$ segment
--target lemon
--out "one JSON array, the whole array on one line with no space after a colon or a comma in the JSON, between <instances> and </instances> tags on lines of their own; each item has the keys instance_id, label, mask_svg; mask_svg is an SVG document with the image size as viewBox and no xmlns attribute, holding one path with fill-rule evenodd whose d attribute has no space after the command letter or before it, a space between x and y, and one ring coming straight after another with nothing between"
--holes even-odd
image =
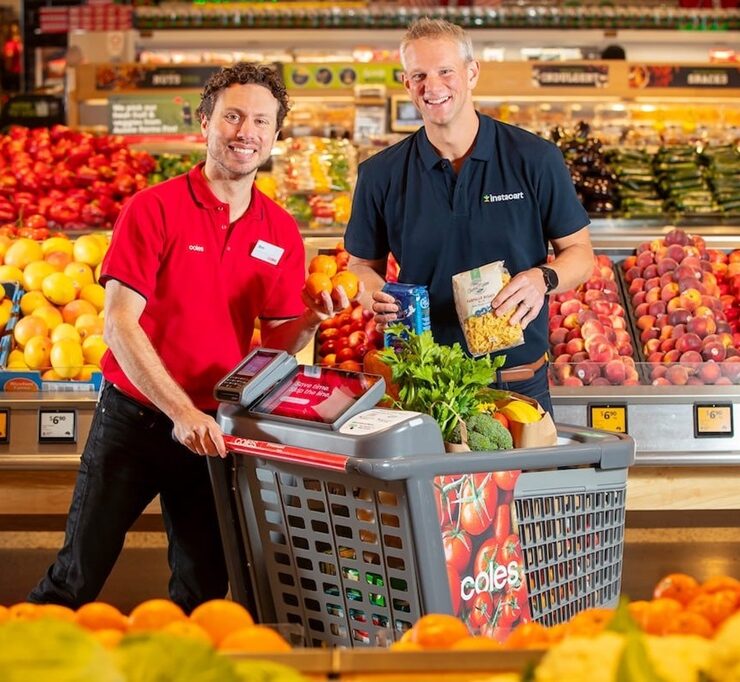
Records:
<instances>
[{"instance_id":1,"label":"lemon","mask_svg":"<svg viewBox=\"0 0 740 682\"><path fill-rule=\"evenodd\" d=\"M538 422L541 418L539 412L530 404L520 400L512 400L498 410L510 420L521 423L531 423Z\"/></svg>"}]
</instances>

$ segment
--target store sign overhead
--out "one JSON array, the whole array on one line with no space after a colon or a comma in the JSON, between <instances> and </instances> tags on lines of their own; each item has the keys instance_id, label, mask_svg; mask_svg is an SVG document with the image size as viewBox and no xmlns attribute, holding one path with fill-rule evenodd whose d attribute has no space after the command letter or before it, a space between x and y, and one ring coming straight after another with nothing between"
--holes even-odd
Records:
<instances>
[{"instance_id":1,"label":"store sign overhead","mask_svg":"<svg viewBox=\"0 0 740 682\"><path fill-rule=\"evenodd\" d=\"M540 64L532 66L532 84L536 87L580 87L599 88L606 87L609 82L609 68L605 65L544 65Z\"/></svg>"},{"instance_id":2,"label":"store sign overhead","mask_svg":"<svg viewBox=\"0 0 740 682\"><path fill-rule=\"evenodd\" d=\"M634 89L651 88L704 88L723 89L740 88L740 67L736 66L686 67L664 65L634 64L629 67L629 87Z\"/></svg>"}]
</instances>

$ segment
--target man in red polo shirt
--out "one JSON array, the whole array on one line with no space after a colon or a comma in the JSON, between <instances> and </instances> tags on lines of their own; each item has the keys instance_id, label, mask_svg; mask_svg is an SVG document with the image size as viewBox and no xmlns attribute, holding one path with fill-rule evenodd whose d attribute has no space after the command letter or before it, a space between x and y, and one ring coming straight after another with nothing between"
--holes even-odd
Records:
<instances>
[{"instance_id":1,"label":"man in red polo shirt","mask_svg":"<svg viewBox=\"0 0 740 682\"><path fill-rule=\"evenodd\" d=\"M261 193L253 184L257 170L268 158L288 109L286 88L271 68L239 64L213 75L206 84L198 110L208 158L188 173L138 193L125 206L116 224L111 245L103 263L101 280L106 286L105 336L109 347L102 364L105 381L83 455L67 523L65 542L54 563L29 597L30 602L64 604L74 608L96 598L120 553L127 530L158 493L169 541L170 597L187 612L204 601L227 594L227 575L205 455L226 456L222 434L214 418L217 405L212 395L213 386L249 352L255 317L260 317L263 345L296 353L313 337L321 321L334 314L331 298L326 293L318 303L303 291L305 254L295 219ZM341 307L349 305L342 292Z\"/></svg>"}]
</instances>

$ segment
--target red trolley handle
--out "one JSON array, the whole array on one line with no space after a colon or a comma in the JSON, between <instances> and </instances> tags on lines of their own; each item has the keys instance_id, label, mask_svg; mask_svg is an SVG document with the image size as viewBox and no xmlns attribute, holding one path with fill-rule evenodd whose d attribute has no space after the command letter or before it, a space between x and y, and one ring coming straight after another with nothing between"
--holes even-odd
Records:
<instances>
[{"instance_id":1,"label":"red trolley handle","mask_svg":"<svg viewBox=\"0 0 740 682\"><path fill-rule=\"evenodd\" d=\"M278 461L304 464L319 468L337 471L346 471L348 456L318 451L259 440L227 435L223 435L224 442L228 451L239 454L255 456Z\"/></svg>"}]
</instances>

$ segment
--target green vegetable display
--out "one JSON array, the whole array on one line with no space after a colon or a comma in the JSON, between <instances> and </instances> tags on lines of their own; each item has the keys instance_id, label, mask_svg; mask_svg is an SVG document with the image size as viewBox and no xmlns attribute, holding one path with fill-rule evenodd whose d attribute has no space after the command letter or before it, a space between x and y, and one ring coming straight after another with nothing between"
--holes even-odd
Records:
<instances>
[{"instance_id":1,"label":"green vegetable display","mask_svg":"<svg viewBox=\"0 0 740 682\"><path fill-rule=\"evenodd\" d=\"M392 369L392 382L398 386L398 400L388 397L398 408L430 414L439 424L444 440L449 441L459 420L466 420L476 413L479 391L492 383L496 371L505 361L504 356L472 358L465 353L458 342L451 346L440 345L434 342L431 331L416 334L401 324L389 326L386 331L393 339L393 346L381 351L378 357Z\"/></svg>"}]
</instances>

